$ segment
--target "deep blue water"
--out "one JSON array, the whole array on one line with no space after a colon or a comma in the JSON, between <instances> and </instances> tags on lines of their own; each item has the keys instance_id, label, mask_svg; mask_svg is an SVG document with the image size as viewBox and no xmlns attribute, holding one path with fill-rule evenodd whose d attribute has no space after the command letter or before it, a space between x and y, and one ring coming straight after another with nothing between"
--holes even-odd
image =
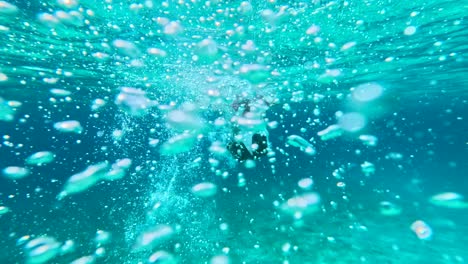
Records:
<instances>
[{"instance_id":1,"label":"deep blue water","mask_svg":"<svg viewBox=\"0 0 468 264\"><path fill-rule=\"evenodd\" d=\"M379 117L366 132L379 137L378 147L368 147L348 136L324 142L317 140L317 155L308 156L296 149L288 148L289 159L283 155L277 155L276 173L272 174L270 164L266 158L259 161L255 169L230 168L232 176L227 180L219 180L205 165L195 171L198 176L179 173L174 192L185 195L189 187L201 179L213 181L231 190L229 194L221 194L212 201L193 201L188 207L193 210L212 214L210 228L215 229L217 218L228 218L235 232L244 232L250 218L266 218L273 222L263 224L267 226L278 220L268 216L274 213L271 202L281 194L288 197L299 179L311 176L327 208L327 201L339 201L338 211L318 216L311 223L318 222L328 229L327 222L336 222L341 230L349 222L348 213L356 214L358 219L367 219L370 223L383 220L376 213L379 201L386 200L398 201L404 211L402 216L393 220L406 231L409 224L406 219L435 218L450 219L456 227L439 233L435 226L435 239L454 232L452 245L463 243L466 218L455 209L438 209L427 204L427 197L441 191L466 192L468 185L463 179L467 172L466 158L468 153L466 142L466 101L461 98L447 98L446 102L425 97L420 100L410 99L391 99L393 113ZM1 201L14 211L2 216L2 247L6 249L1 255L5 263L21 262L21 248L14 246L18 237L27 234L49 234L61 240L72 239L79 242L78 253L92 252L94 245L90 239L98 229L111 231L114 237L107 256L102 263L117 263L125 259L129 249L125 236L130 224L128 219L130 214L135 225L145 224L148 193L154 191L158 192L158 187L152 185L156 180L166 184L171 173L160 167L157 173L149 175L144 162L150 158L157 162L169 158L160 157L157 151L147 146L147 131L155 125L151 118L140 118L135 121L139 126L117 146L107 137L96 136L99 131L110 131L116 121L114 109L100 113L100 119L89 118L92 113L84 106L78 111L73 111L73 119L82 120L86 132L79 137L82 143L76 144L76 135L64 135L53 130L51 121L65 118L69 105L63 104L60 110L37 110L39 105L43 105L40 100L25 100L18 116L28 113L31 117L26 124L3 123L2 134L10 136L10 142L24 144L20 149L1 146L1 166L21 165L27 154L46 149L61 154L54 163L33 169L33 176L15 181L1 179ZM142 171L133 173L117 184L104 182L83 193L60 201L56 201L56 196L69 176L98 161L117 159L123 155L133 159L135 166L144 166ZM290 134L315 137L312 132L300 133L299 128L306 125L306 121L310 114L307 110L310 103L298 103L291 112L273 106L266 115L270 118L283 114L288 133L278 128L270 131L271 145L284 148L284 138ZM344 190L336 187L337 180L332 177L333 170L342 165L350 167L345 177L346 186ZM362 175L359 165L364 161L370 161L377 165L375 174L367 178ZM324 102L321 119L326 122L333 119L335 105ZM236 172L245 172L248 189L237 187ZM173 169L191 158L190 154L170 158ZM174 207L171 221L178 217L183 220L189 212ZM390 152L397 152L403 154L403 159L396 161L383 158ZM343 193L350 198L348 202L340 203ZM68 256L56 259L61 263L73 257ZM321 228L314 223L311 228L316 232ZM240 260L242 255L239 250L235 259ZM100 150L100 146L109 146L107 151ZM356 156L355 149L360 149L363 153ZM49 111L51 116L44 117L44 113ZM421 255L422 262L430 261ZM260 200L259 194L263 194L265 198ZM198 227L199 231L209 227ZM210 251L205 248L207 257ZM402 198L395 199L396 194Z\"/></svg>"}]
</instances>

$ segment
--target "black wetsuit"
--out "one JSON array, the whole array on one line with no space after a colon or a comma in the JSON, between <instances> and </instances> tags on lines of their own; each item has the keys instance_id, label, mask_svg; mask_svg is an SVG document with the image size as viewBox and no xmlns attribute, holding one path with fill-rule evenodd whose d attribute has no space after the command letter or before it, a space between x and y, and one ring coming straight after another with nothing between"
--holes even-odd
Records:
<instances>
[{"instance_id":1,"label":"black wetsuit","mask_svg":"<svg viewBox=\"0 0 468 264\"><path fill-rule=\"evenodd\" d=\"M227 144L227 148L233 156L233 157L239 161L244 161L250 159L257 159L261 157L266 155L268 151L268 140L267 136L259 133L254 133L252 136L252 144L256 144L258 147L251 153L245 144L241 142L233 140ZM242 117L251 111L250 100L244 99L235 101L232 106L234 110L238 111L240 107L243 107ZM239 126L235 125L233 127L233 132L234 136L240 132ZM268 103L264 102L266 105L270 105Z\"/></svg>"},{"instance_id":2,"label":"black wetsuit","mask_svg":"<svg viewBox=\"0 0 468 264\"><path fill-rule=\"evenodd\" d=\"M267 154L268 143L268 139L265 135L257 134L252 134L252 144L257 144L258 147L251 153L245 145L244 143L235 141L228 143L227 148L233 156L233 157L239 161L242 161L250 159L256 159Z\"/></svg>"}]
</instances>

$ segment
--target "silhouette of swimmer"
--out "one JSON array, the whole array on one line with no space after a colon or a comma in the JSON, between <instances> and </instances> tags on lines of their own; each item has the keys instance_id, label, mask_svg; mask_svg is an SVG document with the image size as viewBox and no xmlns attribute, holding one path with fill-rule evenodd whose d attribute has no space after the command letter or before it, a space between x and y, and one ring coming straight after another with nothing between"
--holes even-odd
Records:
<instances>
[{"instance_id":1,"label":"silhouette of swimmer","mask_svg":"<svg viewBox=\"0 0 468 264\"><path fill-rule=\"evenodd\" d=\"M268 137L268 133L265 122L263 120L263 113L268 109L269 104L261 98L253 102L247 99L238 99L233 102L232 107L237 113L231 120L233 125L232 130L232 140L227 144L227 148L234 158L239 161L243 161L251 159L254 160L266 155L268 151L269 144Z\"/></svg>"}]
</instances>

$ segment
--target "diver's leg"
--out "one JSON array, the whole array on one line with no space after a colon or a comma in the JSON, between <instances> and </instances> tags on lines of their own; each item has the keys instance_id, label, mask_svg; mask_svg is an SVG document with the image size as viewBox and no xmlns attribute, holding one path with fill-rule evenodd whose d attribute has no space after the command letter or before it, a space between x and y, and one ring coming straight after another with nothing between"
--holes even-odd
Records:
<instances>
[{"instance_id":1,"label":"diver's leg","mask_svg":"<svg viewBox=\"0 0 468 264\"><path fill-rule=\"evenodd\" d=\"M241 142L237 142L233 141L229 143L228 142L227 148L234 158L240 161L251 159L253 158L246 146Z\"/></svg>"},{"instance_id":2,"label":"diver's leg","mask_svg":"<svg viewBox=\"0 0 468 264\"><path fill-rule=\"evenodd\" d=\"M258 134L254 134L252 137L252 143L257 145L257 147L254 152L254 156L257 157L263 156L267 154L268 150L268 140L266 135Z\"/></svg>"}]
</instances>

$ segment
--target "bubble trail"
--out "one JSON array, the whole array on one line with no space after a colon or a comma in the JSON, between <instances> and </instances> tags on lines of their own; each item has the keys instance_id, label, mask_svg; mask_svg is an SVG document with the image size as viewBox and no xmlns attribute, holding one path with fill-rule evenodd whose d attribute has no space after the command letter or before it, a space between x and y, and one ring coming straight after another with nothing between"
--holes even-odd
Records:
<instances>
[{"instance_id":1,"label":"bubble trail","mask_svg":"<svg viewBox=\"0 0 468 264\"><path fill-rule=\"evenodd\" d=\"M90 188L102 180L106 180L111 181L121 179L125 176L132 163L131 159L126 158L118 160L113 164L111 166L107 161L103 162L93 165L88 166L85 170L79 173L72 175L67 181L64 187L62 192L57 196L57 199L60 200L69 195L79 193L84 191Z\"/></svg>"},{"instance_id":2,"label":"bubble trail","mask_svg":"<svg viewBox=\"0 0 468 264\"><path fill-rule=\"evenodd\" d=\"M63 190L58 197L59 200L71 194L79 193L84 191L95 185L97 182L103 178L109 167L109 165L106 161L98 164L89 166L83 171L79 173L75 174L68 179Z\"/></svg>"}]
</instances>

